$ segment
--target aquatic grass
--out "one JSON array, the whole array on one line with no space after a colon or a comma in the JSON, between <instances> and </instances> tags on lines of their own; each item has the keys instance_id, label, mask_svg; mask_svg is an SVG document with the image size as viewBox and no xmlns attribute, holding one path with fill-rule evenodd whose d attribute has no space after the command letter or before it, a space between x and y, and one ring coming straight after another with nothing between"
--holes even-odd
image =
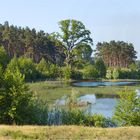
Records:
<instances>
[{"instance_id":1,"label":"aquatic grass","mask_svg":"<svg viewBox=\"0 0 140 140\"><path fill-rule=\"evenodd\" d=\"M112 96L116 96L118 92L121 92L126 86L108 86L90 87L73 87L69 82L55 81L43 81L45 82L28 83L29 87L33 92L37 93L38 97L43 100L49 103L50 104L55 102L55 100L59 99L63 96L66 95L70 95L72 93L72 89L73 90L77 91L79 95L90 94L98 94L98 97L103 96L101 97L108 95ZM128 88L126 89L130 91L134 91L139 88L140 88L140 85L130 85L126 87Z\"/></svg>"}]
</instances>

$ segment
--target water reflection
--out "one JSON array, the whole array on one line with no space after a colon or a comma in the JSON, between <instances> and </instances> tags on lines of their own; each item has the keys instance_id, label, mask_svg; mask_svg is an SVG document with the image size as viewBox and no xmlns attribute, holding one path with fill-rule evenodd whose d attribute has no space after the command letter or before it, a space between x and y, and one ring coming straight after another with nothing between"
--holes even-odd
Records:
<instances>
[{"instance_id":1,"label":"water reflection","mask_svg":"<svg viewBox=\"0 0 140 140\"><path fill-rule=\"evenodd\" d=\"M78 98L77 99L77 104L80 108L81 106L83 110L84 109L86 113L88 113L95 114L95 113L104 115L106 117L112 117L112 116L114 112L114 108L117 103L117 99L113 98L97 98L95 94L88 94L81 96ZM66 104L66 97L67 96L63 97L55 102L55 104L61 106L65 106Z\"/></svg>"},{"instance_id":2,"label":"water reflection","mask_svg":"<svg viewBox=\"0 0 140 140\"><path fill-rule=\"evenodd\" d=\"M110 81L105 82L99 81L95 82L97 81L92 81L88 82L76 82L72 84L75 86L107 86L120 85L127 85L134 84L137 82L130 82L122 81L118 81L114 82Z\"/></svg>"},{"instance_id":3,"label":"water reflection","mask_svg":"<svg viewBox=\"0 0 140 140\"><path fill-rule=\"evenodd\" d=\"M90 105L86 108L87 112L88 113L95 114L95 113L104 115L106 117L112 117L114 113L114 108L117 104L117 99L111 98L101 98L97 99L95 104L92 104Z\"/></svg>"}]
</instances>

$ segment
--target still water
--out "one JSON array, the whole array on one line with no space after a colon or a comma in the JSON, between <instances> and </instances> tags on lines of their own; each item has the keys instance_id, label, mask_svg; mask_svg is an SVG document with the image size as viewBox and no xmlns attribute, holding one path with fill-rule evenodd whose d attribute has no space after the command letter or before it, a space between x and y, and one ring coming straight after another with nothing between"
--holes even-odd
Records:
<instances>
[{"instance_id":1,"label":"still water","mask_svg":"<svg viewBox=\"0 0 140 140\"><path fill-rule=\"evenodd\" d=\"M106 117L112 117L114 113L115 109L116 104L117 106L117 100L119 99L111 98L96 98L96 99L95 103L91 104L86 107L86 111L87 113L96 114L94 113L99 114L101 114L105 116ZM95 96L93 95L88 95L89 97L91 96ZM86 94L85 96L87 96ZM84 96L83 97L84 99Z\"/></svg>"},{"instance_id":2,"label":"still water","mask_svg":"<svg viewBox=\"0 0 140 140\"><path fill-rule=\"evenodd\" d=\"M120 99L113 97L115 96L110 97L106 95L102 96L99 97L98 95L91 93L93 94L86 94L81 96L77 98L77 101L79 105L83 104L84 105L83 109L84 109L86 114L87 113L95 114L95 113L104 115L106 117L112 117L115 111L115 107L117 104L119 100ZM104 82L100 81L96 82L95 81L85 82L81 81L83 82L77 82L73 83L73 86L89 87L102 86L116 86L127 85L129 86L133 84L137 84L137 82L133 81L132 82L128 81L120 81L112 82L108 81ZM57 103L55 104L65 106L66 104L66 96L65 96L55 102ZM138 96L139 98L140 96L140 89L137 89L136 92Z\"/></svg>"},{"instance_id":3,"label":"still water","mask_svg":"<svg viewBox=\"0 0 140 140\"><path fill-rule=\"evenodd\" d=\"M86 112L84 113L96 114L94 113L98 114L101 114L105 116L106 117L112 117L114 112L114 108L116 104L117 106L117 100L119 99L111 98L99 98L94 94L88 94L81 96L78 98L77 99L77 104L80 106L82 106L82 109ZM62 98L56 101L56 104L61 106L65 106L66 104L66 97L62 97Z\"/></svg>"},{"instance_id":4,"label":"still water","mask_svg":"<svg viewBox=\"0 0 140 140\"><path fill-rule=\"evenodd\" d=\"M90 81L88 82L76 82L72 84L75 86L79 86L83 87L83 86L87 87L88 86L89 87L94 86L92 87L99 86L110 86L119 85L117 86L122 85L129 85L137 83L135 82L131 82L127 81L129 82L125 81L115 81L117 82L108 81L104 82L100 81L101 82L97 81L98 82L94 81Z\"/></svg>"}]
</instances>

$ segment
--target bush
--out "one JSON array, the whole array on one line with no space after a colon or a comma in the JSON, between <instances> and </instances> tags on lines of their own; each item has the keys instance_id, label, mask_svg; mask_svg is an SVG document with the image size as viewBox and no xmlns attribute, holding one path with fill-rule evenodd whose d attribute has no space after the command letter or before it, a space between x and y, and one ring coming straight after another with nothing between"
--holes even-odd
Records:
<instances>
[{"instance_id":1,"label":"bush","mask_svg":"<svg viewBox=\"0 0 140 140\"><path fill-rule=\"evenodd\" d=\"M123 91L123 92L119 94L120 98L118 105L117 104L115 112L114 117L117 121L120 124L118 125L127 126L132 125L136 125L140 126L140 97L137 96L136 93L127 91Z\"/></svg>"},{"instance_id":2,"label":"bush","mask_svg":"<svg viewBox=\"0 0 140 140\"><path fill-rule=\"evenodd\" d=\"M61 67L61 79L63 79L67 80L71 79L72 72L70 67L66 66L67 67Z\"/></svg>"},{"instance_id":3,"label":"bush","mask_svg":"<svg viewBox=\"0 0 140 140\"><path fill-rule=\"evenodd\" d=\"M32 60L33 59L22 57L18 58L14 57L15 58L11 59L10 63L7 65L7 69L11 71L12 72L16 71L14 70L18 68L21 73L25 75L25 80L28 81L35 80L37 77L37 72L36 67Z\"/></svg>"},{"instance_id":4,"label":"bush","mask_svg":"<svg viewBox=\"0 0 140 140\"><path fill-rule=\"evenodd\" d=\"M0 46L0 65L4 68L6 68L7 64L8 64L10 59L5 50L4 47Z\"/></svg>"},{"instance_id":5,"label":"bush","mask_svg":"<svg viewBox=\"0 0 140 140\"><path fill-rule=\"evenodd\" d=\"M41 79L48 78L56 79L57 78L60 76L60 70L59 66L58 66L55 64L48 62L46 62L46 61L43 57L40 62L36 65L36 68L40 75L40 77Z\"/></svg>"},{"instance_id":6,"label":"bush","mask_svg":"<svg viewBox=\"0 0 140 140\"><path fill-rule=\"evenodd\" d=\"M24 57L19 57L21 58L18 58L19 69L21 73L25 75L25 80L30 81L31 79L31 81L36 79L37 77L37 73L35 64L32 59Z\"/></svg>"},{"instance_id":7,"label":"bush","mask_svg":"<svg viewBox=\"0 0 140 140\"><path fill-rule=\"evenodd\" d=\"M60 70L59 66L58 66L55 64L50 63L48 64L49 66L49 70L48 77L55 79L59 77L60 75Z\"/></svg>"},{"instance_id":8,"label":"bush","mask_svg":"<svg viewBox=\"0 0 140 140\"><path fill-rule=\"evenodd\" d=\"M2 80L2 87L0 90L0 123L9 124L44 124L46 123L47 125L47 109L46 105L43 104L38 101L28 89L28 88L24 82L24 75L22 75L18 69L13 70L15 71L9 71L11 70L7 69L3 76Z\"/></svg>"},{"instance_id":9,"label":"bush","mask_svg":"<svg viewBox=\"0 0 140 140\"><path fill-rule=\"evenodd\" d=\"M49 76L49 69L47 64L44 58L43 57L37 65L36 68L39 73L40 73L41 77L42 78L47 77L48 74Z\"/></svg>"},{"instance_id":10,"label":"bush","mask_svg":"<svg viewBox=\"0 0 140 140\"><path fill-rule=\"evenodd\" d=\"M139 79L140 77L140 71L138 70L133 70L126 68L122 68L119 72L119 78L122 79Z\"/></svg>"},{"instance_id":11,"label":"bush","mask_svg":"<svg viewBox=\"0 0 140 140\"><path fill-rule=\"evenodd\" d=\"M29 102L31 98L31 94L29 93L27 93L27 87L24 83L24 76L20 73L18 69L15 69L14 73L8 70L5 73L3 80L2 91L0 93L0 122L3 123L9 123L7 124L17 123L21 121L24 117L23 117L26 112L27 107L28 109Z\"/></svg>"},{"instance_id":12,"label":"bush","mask_svg":"<svg viewBox=\"0 0 140 140\"><path fill-rule=\"evenodd\" d=\"M108 79L112 79L112 73L111 69L108 69L106 72L106 78Z\"/></svg>"},{"instance_id":13,"label":"bush","mask_svg":"<svg viewBox=\"0 0 140 140\"><path fill-rule=\"evenodd\" d=\"M87 126L91 126L100 127L106 128L107 127L115 127L118 125L110 118L105 118L103 115L99 114L93 114L95 115L90 116L92 115L85 115L86 119L84 120L87 120L83 123Z\"/></svg>"},{"instance_id":14,"label":"bush","mask_svg":"<svg viewBox=\"0 0 140 140\"><path fill-rule=\"evenodd\" d=\"M77 70L72 70L71 77L72 79L77 80L81 80L83 76L82 74L83 73Z\"/></svg>"},{"instance_id":15,"label":"bush","mask_svg":"<svg viewBox=\"0 0 140 140\"><path fill-rule=\"evenodd\" d=\"M119 70L115 68L113 71L113 75L112 75L114 79L118 79L119 77Z\"/></svg>"},{"instance_id":16,"label":"bush","mask_svg":"<svg viewBox=\"0 0 140 140\"><path fill-rule=\"evenodd\" d=\"M98 72L94 65L88 65L87 67L86 65L83 71L83 79L95 79L99 77Z\"/></svg>"},{"instance_id":17,"label":"bush","mask_svg":"<svg viewBox=\"0 0 140 140\"><path fill-rule=\"evenodd\" d=\"M99 114L89 115L91 114L85 114L85 112L81 110L77 109L72 109L70 110L62 109L55 108L51 110L48 114L48 125L82 125L87 126L104 127L115 127L117 126L115 122L111 119L110 118L106 118Z\"/></svg>"},{"instance_id":18,"label":"bush","mask_svg":"<svg viewBox=\"0 0 140 140\"><path fill-rule=\"evenodd\" d=\"M62 124L65 125L82 125L84 120L84 113L82 111L75 109L71 110L66 110L68 111L63 110L62 113Z\"/></svg>"},{"instance_id":19,"label":"bush","mask_svg":"<svg viewBox=\"0 0 140 140\"><path fill-rule=\"evenodd\" d=\"M2 87L3 77L3 70L1 64L0 66L0 89Z\"/></svg>"}]
</instances>

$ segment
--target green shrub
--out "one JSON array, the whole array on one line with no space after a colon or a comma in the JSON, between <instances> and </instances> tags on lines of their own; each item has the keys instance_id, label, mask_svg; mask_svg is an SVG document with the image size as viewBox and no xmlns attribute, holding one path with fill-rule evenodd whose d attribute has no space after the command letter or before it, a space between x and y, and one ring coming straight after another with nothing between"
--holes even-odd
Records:
<instances>
[{"instance_id":1,"label":"green shrub","mask_svg":"<svg viewBox=\"0 0 140 140\"><path fill-rule=\"evenodd\" d=\"M112 79L112 70L110 69L109 68L106 72L106 78L108 79Z\"/></svg>"},{"instance_id":2,"label":"green shrub","mask_svg":"<svg viewBox=\"0 0 140 140\"><path fill-rule=\"evenodd\" d=\"M92 116L94 121L94 126L97 127L102 127L103 125L104 117L101 115L95 114Z\"/></svg>"},{"instance_id":3,"label":"green shrub","mask_svg":"<svg viewBox=\"0 0 140 140\"><path fill-rule=\"evenodd\" d=\"M33 93L29 91L27 86L24 82L24 75L22 75L18 69L13 70L15 71L9 71L11 70L7 69L3 76L2 81L2 87L0 90L0 123L9 124L47 124L47 114L48 114L47 110L47 106L43 104L44 103L38 101L34 95L33 97Z\"/></svg>"},{"instance_id":4,"label":"green shrub","mask_svg":"<svg viewBox=\"0 0 140 140\"><path fill-rule=\"evenodd\" d=\"M19 69L21 73L25 75L25 80L28 81L35 80L37 77L37 72L36 67L32 60L33 59L22 57L18 58L14 57L15 58L11 59L10 63L7 65L7 69L13 72L18 68Z\"/></svg>"},{"instance_id":5,"label":"green shrub","mask_svg":"<svg viewBox=\"0 0 140 140\"><path fill-rule=\"evenodd\" d=\"M37 65L36 68L39 73L40 73L41 77L42 78L43 78L49 75L49 69L47 63L43 57Z\"/></svg>"},{"instance_id":6,"label":"green shrub","mask_svg":"<svg viewBox=\"0 0 140 140\"><path fill-rule=\"evenodd\" d=\"M60 69L59 66L55 65L57 64L48 63L49 69L48 77L55 79L59 77L60 73Z\"/></svg>"},{"instance_id":7,"label":"green shrub","mask_svg":"<svg viewBox=\"0 0 140 140\"><path fill-rule=\"evenodd\" d=\"M67 80L71 79L72 71L70 67L66 66L67 67L61 67L61 78Z\"/></svg>"},{"instance_id":8,"label":"green shrub","mask_svg":"<svg viewBox=\"0 0 140 140\"><path fill-rule=\"evenodd\" d=\"M115 68L113 71L113 75L112 75L114 79L118 79L119 77L119 70Z\"/></svg>"},{"instance_id":9,"label":"green shrub","mask_svg":"<svg viewBox=\"0 0 140 140\"><path fill-rule=\"evenodd\" d=\"M66 110L68 111L63 110L62 113L62 124L65 125L82 125L84 120L84 113L82 111L75 109L71 110Z\"/></svg>"},{"instance_id":10,"label":"green shrub","mask_svg":"<svg viewBox=\"0 0 140 140\"><path fill-rule=\"evenodd\" d=\"M77 70L72 70L71 77L72 79L77 80L81 80L83 76L82 74L83 73Z\"/></svg>"},{"instance_id":11,"label":"green shrub","mask_svg":"<svg viewBox=\"0 0 140 140\"><path fill-rule=\"evenodd\" d=\"M4 68L6 68L7 64L9 63L10 59L3 46L0 46L0 65Z\"/></svg>"},{"instance_id":12,"label":"green shrub","mask_svg":"<svg viewBox=\"0 0 140 140\"><path fill-rule=\"evenodd\" d=\"M13 72L9 70L6 71L3 80L2 91L0 93L0 122L2 123L6 123L10 124L12 123L16 123L21 122L19 121L25 117L22 116L26 113L26 109L27 109L31 98L31 94L26 91L28 91L27 87L24 83L24 76L20 73L18 69L14 69L16 70Z\"/></svg>"},{"instance_id":13,"label":"green shrub","mask_svg":"<svg viewBox=\"0 0 140 140\"><path fill-rule=\"evenodd\" d=\"M140 127L140 97L135 94L137 93L127 91L123 91L123 92L119 94L120 98L118 105L117 104L115 112L114 117L117 121L119 124L120 125L124 126L135 125L139 125Z\"/></svg>"},{"instance_id":14,"label":"green shrub","mask_svg":"<svg viewBox=\"0 0 140 140\"><path fill-rule=\"evenodd\" d=\"M35 64L32 59L24 57L19 57L21 58L18 58L19 69L21 73L25 75L25 80L30 81L31 79L31 81L36 79L37 77L37 73Z\"/></svg>"},{"instance_id":15,"label":"green shrub","mask_svg":"<svg viewBox=\"0 0 140 140\"><path fill-rule=\"evenodd\" d=\"M3 77L3 70L1 64L0 66L0 89L2 87Z\"/></svg>"},{"instance_id":16,"label":"green shrub","mask_svg":"<svg viewBox=\"0 0 140 140\"><path fill-rule=\"evenodd\" d=\"M127 68L123 68L119 70L119 78L122 79L139 79L140 77L140 71L139 70L135 70Z\"/></svg>"},{"instance_id":17,"label":"green shrub","mask_svg":"<svg viewBox=\"0 0 140 140\"><path fill-rule=\"evenodd\" d=\"M115 122L111 119L110 118L106 118L103 116L99 114L95 114L93 115L89 114L85 114L85 112L76 108L70 109L71 110L67 109L61 109L55 108L51 110L48 114L48 125L82 125L86 126L103 127L115 127L117 126Z\"/></svg>"},{"instance_id":18,"label":"green shrub","mask_svg":"<svg viewBox=\"0 0 140 140\"><path fill-rule=\"evenodd\" d=\"M88 65L87 67L86 65L83 71L83 79L95 79L99 77L98 72L94 65Z\"/></svg>"}]
</instances>

